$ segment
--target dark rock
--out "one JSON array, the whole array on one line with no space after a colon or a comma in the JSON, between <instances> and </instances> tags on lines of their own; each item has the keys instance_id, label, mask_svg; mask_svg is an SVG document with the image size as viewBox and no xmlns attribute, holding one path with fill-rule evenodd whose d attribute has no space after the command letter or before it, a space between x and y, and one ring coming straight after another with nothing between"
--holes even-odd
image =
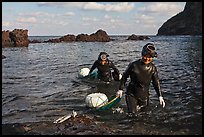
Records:
<instances>
[{"instance_id":1,"label":"dark rock","mask_svg":"<svg viewBox=\"0 0 204 137\"><path fill-rule=\"evenodd\" d=\"M20 125L22 124L16 123L12 124L9 124L2 126L2 132L3 134L1 135L22 135L26 133L26 132L23 127L23 126Z\"/></svg>"},{"instance_id":2,"label":"dark rock","mask_svg":"<svg viewBox=\"0 0 204 137\"><path fill-rule=\"evenodd\" d=\"M150 38L147 36L140 36L133 34L126 39L128 40L145 40Z\"/></svg>"},{"instance_id":3,"label":"dark rock","mask_svg":"<svg viewBox=\"0 0 204 137\"><path fill-rule=\"evenodd\" d=\"M69 34L64 36L60 38L59 37L60 41L67 42L72 42L76 40L76 36L74 35L69 35Z\"/></svg>"},{"instance_id":4,"label":"dark rock","mask_svg":"<svg viewBox=\"0 0 204 137\"><path fill-rule=\"evenodd\" d=\"M98 120L94 118L91 118L85 115L79 115L74 118L73 117L62 123L60 123L56 124L50 121L45 121L33 123L22 123L6 124L2 124L2 135L111 135L118 134L122 131L121 130L113 128L104 123L98 122Z\"/></svg>"},{"instance_id":5,"label":"dark rock","mask_svg":"<svg viewBox=\"0 0 204 137\"><path fill-rule=\"evenodd\" d=\"M90 42L89 35L87 34L80 34L76 36L76 41L89 42Z\"/></svg>"},{"instance_id":6,"label":"dark rock","mask_svg":"<svg viewBox=\"0 0 204 137\"><path fill-rule=\"evenodd\" d=\"M29 40L29 43L43 43L41 41L37 40Z\"/></svg>"},{"instance_id":7,"label":"dark rock","mask_svg":"<svg viewBox=\"0 0 204 137\"><path fill-rule=\"evenodd\" d=\"M108 36L106 32L100 29L101 30L99 30L95 33L91 34L90 37L91 41L92 41L95 42L93 41L102 42L109 42L110 41L110 37Z\"/></svg>"},{"instance_id":8,"label":"dark rock","mask_svg":"<svg viewBox=\"0 0 204 137\"><path fill-rule=\"evenodd\" d=\"M56 43L63 42L58 38L54 39L50 39L46 41L43 42L47 43Z\"/></svg>"},{"instance_id":9,"label":"dark rock","mask_svg":"<svg viewBox=\"0 0 204 137\"><path fill-rule=\"evenodd\" d=\"M184 10L168 20L159 28L157 35L202 35L202 2L186 2L186 4Z\"/></svg>"}]
</instances>

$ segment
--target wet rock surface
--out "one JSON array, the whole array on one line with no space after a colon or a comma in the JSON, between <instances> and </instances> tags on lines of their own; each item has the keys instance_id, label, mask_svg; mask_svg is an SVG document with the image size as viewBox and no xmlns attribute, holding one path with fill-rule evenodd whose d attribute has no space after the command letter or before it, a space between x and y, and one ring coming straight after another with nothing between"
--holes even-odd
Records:
<instances>
[{"instance_id":1,"label":"wet rock surface","mask_svg":"<svg viewBox=\"0 0 204 137\"><path fill-rule=\"evenodd\" d=\"M77 115L76 117L72 117L69 119L61 123L55 123L52 121L31 122L25 123L24 123L2 124L2 135L187 135L192 134L187 130L179 130L177 129L176 131L168 128L164 129L158 129L158 128L151 125L145 124L142 121L134 122L130 120L125 126L125 130L121 127L122 128L118 128L112 127L106 123L102 122L96 117L91 117L87 115Z\"/></svg>"},{"instance_id":2,"label":"wet rock surface","mask_svg":"<svg viewBox=\"0 0 204 137\"><path fill-rule=\"evenodd\" d=\"M98 121L97 118L86 116L88 115L77 115L76 117L72 117L69 119L61 123L55 123L48 121L32 123L27 123L19 124L21 123L9 124L2 124L2 135L108 135L119 134L120 132L120 130L111 128L106 124Z\"/></svg>"}]
</instances>

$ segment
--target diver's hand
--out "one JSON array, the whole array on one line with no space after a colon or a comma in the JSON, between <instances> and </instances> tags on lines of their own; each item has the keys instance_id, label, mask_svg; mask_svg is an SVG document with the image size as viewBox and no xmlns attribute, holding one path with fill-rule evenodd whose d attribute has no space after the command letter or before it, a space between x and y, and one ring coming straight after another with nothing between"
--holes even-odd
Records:
<instances>
[{"instance_id":1,"label":"diver's hand","mask_svg":"<svg viewBox=\"0 0 204 137\"><path fill-rule=\"evenodd\" d=\"M120 97L121 99L123 92L123 90L118 90L116 94L116 96Z\"/></svg>"},{"instance_id":2,"label":"diver's hand","mask_svg":"<svg viewBox=\"0 0 204 137\"><path fill-rule=\"evenodd\" d=\"M159 98L160 105L164 106L162 107L164 108L165 107L165 103L163 97L161 95Z\"/></svg>"},{"instance_id":3,"label":"diver's hand","mask_svg":"<svg viewBox=\"0 0 204 137\"><path fill-rule=\"evenodd\" d=\"M119 74L119 80L123 79L122 78L122 74Z\"/></svg>"}]
</instances>

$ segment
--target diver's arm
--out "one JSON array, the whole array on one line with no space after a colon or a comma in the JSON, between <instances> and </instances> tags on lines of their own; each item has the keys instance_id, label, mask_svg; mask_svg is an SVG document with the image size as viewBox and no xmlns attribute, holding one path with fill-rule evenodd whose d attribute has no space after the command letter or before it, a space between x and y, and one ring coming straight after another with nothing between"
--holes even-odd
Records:
<instances>
[{"instance_id":1,"label":"diver's arm","mask_svg":"<svg viewBox=\"0 0 204 137\"><path fill-rule=\"evenodd\" d=\"M156 67L154 67L154 72L152 76L152 83L155 90L158 96L158 97L162 96L161 92L160 83L158 75L158 72Z\"/></svg>"},{"instance_id":2,"label":"diver's arm","mask_svg":"<svg viewBox=\"0 0 204 137\"><path fill-rule=\"evenodd\" d=\"M161 93L160 82L159 83L158 73L156 68L155 66L155 70L152 77L152 83L156 92L158 96L160 105L164 106L163 107L164 109L165 105L165 102L163 97Z\"/></svg>"},{"instance_id":3,"label":"diver's arm","mask_svg":"<svg viewBox=\"0 0 204 137\"><path fill-rule=\"evenodd\" d=\"M117 72L118 76L120 74L119 71L112 61L110 61L110 68L112 68L116 74Z\"/></svg>"},{"instance_id":4,"label":"diver's arm","mask_svg":"<svg viewBox=\"0 0 204 137\"><path fill-rule=\"evenodd\" d=\"M97 66L97 59L92 66L90 70L89 74L93 72L93 71Z\"/></svg>"},{"instance_id":5,"label":"diver's arm","mask_svg":"<svg viewBox=\"0 0 204 137\"><path fill-rule=\"evenodd\" d=\"M133 67L133 65L134 64L130 63L127 68L123 74L121 79L120 82L119 86L119 90L123 90L124 87L128 77L129 77L131 71Z\"/></svg>"}]
</instances>

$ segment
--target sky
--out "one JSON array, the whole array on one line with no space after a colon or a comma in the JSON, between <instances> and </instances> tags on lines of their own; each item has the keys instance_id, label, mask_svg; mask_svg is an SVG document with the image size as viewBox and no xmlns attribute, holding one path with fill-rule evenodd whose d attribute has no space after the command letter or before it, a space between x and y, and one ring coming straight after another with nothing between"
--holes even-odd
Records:
<instances>
[{"instance_id":1,"label":"sky","mask_svg":"<svg viewBox=\"0 0 204 137\"><path fill-rule=\"evenodd\" d=\"M104 30L109 35L130 35L134 34L139 35L156 35L158 31L162 24L172 17L179 13L183 11L185 6L186 2L2 2L2 30L9 30L11 31L15 29L28 29L28 36L63 36L69 34L77 35L80 34L86 34L90 35L100 29Z\"/></svg>"}]
</instances>

